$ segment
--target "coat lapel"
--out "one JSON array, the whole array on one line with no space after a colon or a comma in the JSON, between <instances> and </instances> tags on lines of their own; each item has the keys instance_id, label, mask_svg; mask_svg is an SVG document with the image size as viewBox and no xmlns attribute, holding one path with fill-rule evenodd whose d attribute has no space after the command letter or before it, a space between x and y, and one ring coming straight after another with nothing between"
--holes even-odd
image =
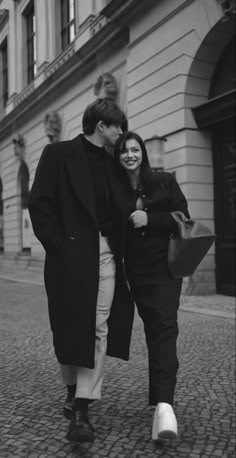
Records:
<instances>
[{"instance_id":1,"label":"coat lapel","mask_svg":"<svg viewBox=\"0 0 236 458\"><path fill-rule=\"evenodd\" d=\"M124 254L124 250L126 235L126 226L128 219L129 215L129 211L127 203L127 198L123 186L118 177L114 168L115 167L110 167L108 162L108 174L109 190L110 188L113 216L113 222L115 222L115 226L118 230L117 234L117 247L122 258Z\"/></svg>"},{"instance_id":2,"label":"coat lapel","mask_svg":"<svg viewBox=\"0 0 236 458\"><path fill-rule=\"evenodd\" d=\"M71 150L66 154L65 159L66 165L69 175L71 183L77 197L83 205L87 210L96 225L97 225L92 184L88 161L86 155L83 145L82 138L81 134L71 141Z\"/></svg>"}]
</instances>

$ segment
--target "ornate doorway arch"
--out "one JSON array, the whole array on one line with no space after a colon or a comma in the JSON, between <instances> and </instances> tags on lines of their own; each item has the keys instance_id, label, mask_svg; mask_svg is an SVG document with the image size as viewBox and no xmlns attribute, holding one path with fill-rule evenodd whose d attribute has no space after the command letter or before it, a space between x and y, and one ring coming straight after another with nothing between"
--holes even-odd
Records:
<instances>
[{"instance_id":1,"label":"ornate doorway arch","mask_svg":"<svg viewBox=\"0 0 236 458\"><path fill-rule=\"evenodd\" d=\"M218 293L234 296L236 294L235 275L235 252L236 248L235 225L236 185L236 150L235 127L235 107L236 103L235 96L235 41L233 40L227 48L219 62L212 80L210 95L210 99L220 97L226 100L227 95L230 94L231 99L230 104L221 120L213 128L213 154L214 176L214 194L215 224L217 237L216 244L216 288Z\"/></svg>"},{"instance_id":2,"label":"ornate doorway arch","mask_svg":"<svg viewBox=\"0 0 236 458\"><path fill-rule=\"evenodd\" d=\"M209 97L208 102L193 109L196 121L200 129L211 131L214 180L214 208L216 239L215 264L216 266L216 292L220 294L230 295L234 296L236 293L235 278L235 251L236 247L235 230L235 205L236 183L236 155L235 132L235 114L236 100L235 77L235 36L225 48L217 64L212 78L210 82Z\"/></svg>"}]
</instances>

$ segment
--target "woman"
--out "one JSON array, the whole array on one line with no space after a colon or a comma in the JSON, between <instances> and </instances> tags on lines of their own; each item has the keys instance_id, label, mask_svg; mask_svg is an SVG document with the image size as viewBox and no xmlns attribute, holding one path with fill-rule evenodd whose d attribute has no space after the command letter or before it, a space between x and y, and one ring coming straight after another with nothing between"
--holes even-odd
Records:
<instances>
[{"instance_id":1,"label":"woman","mask_svg":"<svg viewBox=\"0 0 236 458\"><path fill-rule=\"evenodd\" d=\"M182 284L182 280L173 278L169 273L167 259L168 241L171 234L177 230L177 225L170 212L179 210L189 217L186 200L179 186L171 173L163 172L153 173L150 167L145 146L141 138L135 132L126 132L118 140L115 147L115 163L120 170L129 203L130 211L127 233L125 264L127 276L131 289L133 297L144 325L149 358L149 404L156 406L153 420L152 433L152 439L165 438L171 439L177 437L177 423L173 408L174 395L178 365L176 350L176 343L178 334L177 313Z\"/></svg>"}]
</instances>

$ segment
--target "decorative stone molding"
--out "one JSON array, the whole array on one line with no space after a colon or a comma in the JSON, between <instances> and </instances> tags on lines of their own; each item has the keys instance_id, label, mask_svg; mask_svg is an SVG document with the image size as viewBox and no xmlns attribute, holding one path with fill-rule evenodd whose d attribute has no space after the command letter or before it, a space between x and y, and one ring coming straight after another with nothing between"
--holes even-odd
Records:
<instances>
[{"instance_id":1,"label":"decorative stone molding","mask_svg":"<svg viewBox=\"0 0 236 458\"><path fill-rule=\"evenodd\" d=\"M108 20L106 17L100 14L100 15L96 17L90 27L91 34L92 36L99 32L103 27L107 24Z\"/></svg>"},{"instance_id":2,"label":"decorative stone molding","mask_svg":"<svg viewBox=\"0 0 236 458\"><path fill-rule=\"evenodd\" d=\"M20 93L21 94L15 94L14 99L14 107L18 105L26 99L27 99L28 96L33 93L35 88L34 81L33 81L25 87Z\"/></svg>"},{"instance_id":3,"label":"decorative stone molding","mask_svg":"<svg viewBox=\"0 0 236 458\"><path fill-rule=\"evenodd\" d=\"M52 143L56 142L60 140L61 126L61 120L59 115L57 111L53 111L51 112L46 114L44 121L45 128L45 132L48 138L50 143Z\"/></svg>"},{"instance_id":4,"label":"decorative stone molding","mask_svg":"<svg viewBox=\"0 0 236 458\"><path fill-rule=\"evenodd\" d=\"M25 160L24 159L25 151L25 142L24 138L21 134L17 134L13 139L14 151L15 157L21 161Z\"/></svg>"},{"instance_id":5,"label":"decorative stone molding","mask_svg":"<svg viewBox=\"0 0 236 458\"><path fill-rule=\"evenodd\" d=\"M75 51L75 45L73 41L61 54L49 64L46 66L44 75L46 79L50 77L58 70L74 55Z\"/></svg>"},{"instance_id":6,"label":"decorative stone molding","mask_svg":"<svg viewBox=\"0 0 236 458\"><path fill-rule=\"evenodd\" d=\"M99 98L107 98L115 102L117 100L118 94L118 84L116 78L110 73L105 73L103 74L98 76L97 80L94 86L94 94Z\"/></svg>"},{"instance_id":7,"label":"decorative stone molding","mask_svg":"<svg viewBox=\"0 0 236 458\"><path fill-rule=\"evenodd\" d=\"M91 28L96 18L96 15L94 14L90 14L79 26L77 35L83 34L86 30Z\"/></svg>"},{"instance_id":8,"label":"decorative stone molding","mask_svg":"<svg viewBox=\"0 0 236 458\"><path fill-rule=\"evenodd\" d=\"M236 13L236 0L217 0L217 2L221 5L225 19L226 20L233 15L235 15Z\"/></svg>"}]
</instances>

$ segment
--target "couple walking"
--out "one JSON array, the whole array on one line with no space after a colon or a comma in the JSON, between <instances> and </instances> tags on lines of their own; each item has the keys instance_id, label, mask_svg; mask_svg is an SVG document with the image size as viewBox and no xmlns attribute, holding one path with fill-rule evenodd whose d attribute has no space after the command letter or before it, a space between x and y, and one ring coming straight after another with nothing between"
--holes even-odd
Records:
<instances>
[{"instance_id":1,"label":"couple walking","mask_svg":"<svg viewBox=\"0 0 236 458\"><path fill-rule=\"evenodd\" d=\"M182 281L171 277L167 265L167 247L170 234L176 230L176 223L169 212L180 210L188 216L187 203L178 185L171 174L163 172L154 175L150 168L144 142L135 132L122 132L121 127L124 122L124 113L109 99L98 99L86 108L82 122L83 132L74 139L46 146L39 161L30 195L29 210L35 234L46 251L44 275L55 354L60 365L62 378L67 388L67 395L64 407L64 414L70 421L67 438L77 442L94 441L94 430L89 418L89 403L101 399L105 354L128 361L135 303L143 321L149 357L149 404L155 406L152 429L152 438L175 438L177 434L177 423L173 408L173 403L178 363L176 352L176 342L178 333L177 314ZM105 146L115 146L113 159L105 150Z\"/></svg>"}]
</instances>

